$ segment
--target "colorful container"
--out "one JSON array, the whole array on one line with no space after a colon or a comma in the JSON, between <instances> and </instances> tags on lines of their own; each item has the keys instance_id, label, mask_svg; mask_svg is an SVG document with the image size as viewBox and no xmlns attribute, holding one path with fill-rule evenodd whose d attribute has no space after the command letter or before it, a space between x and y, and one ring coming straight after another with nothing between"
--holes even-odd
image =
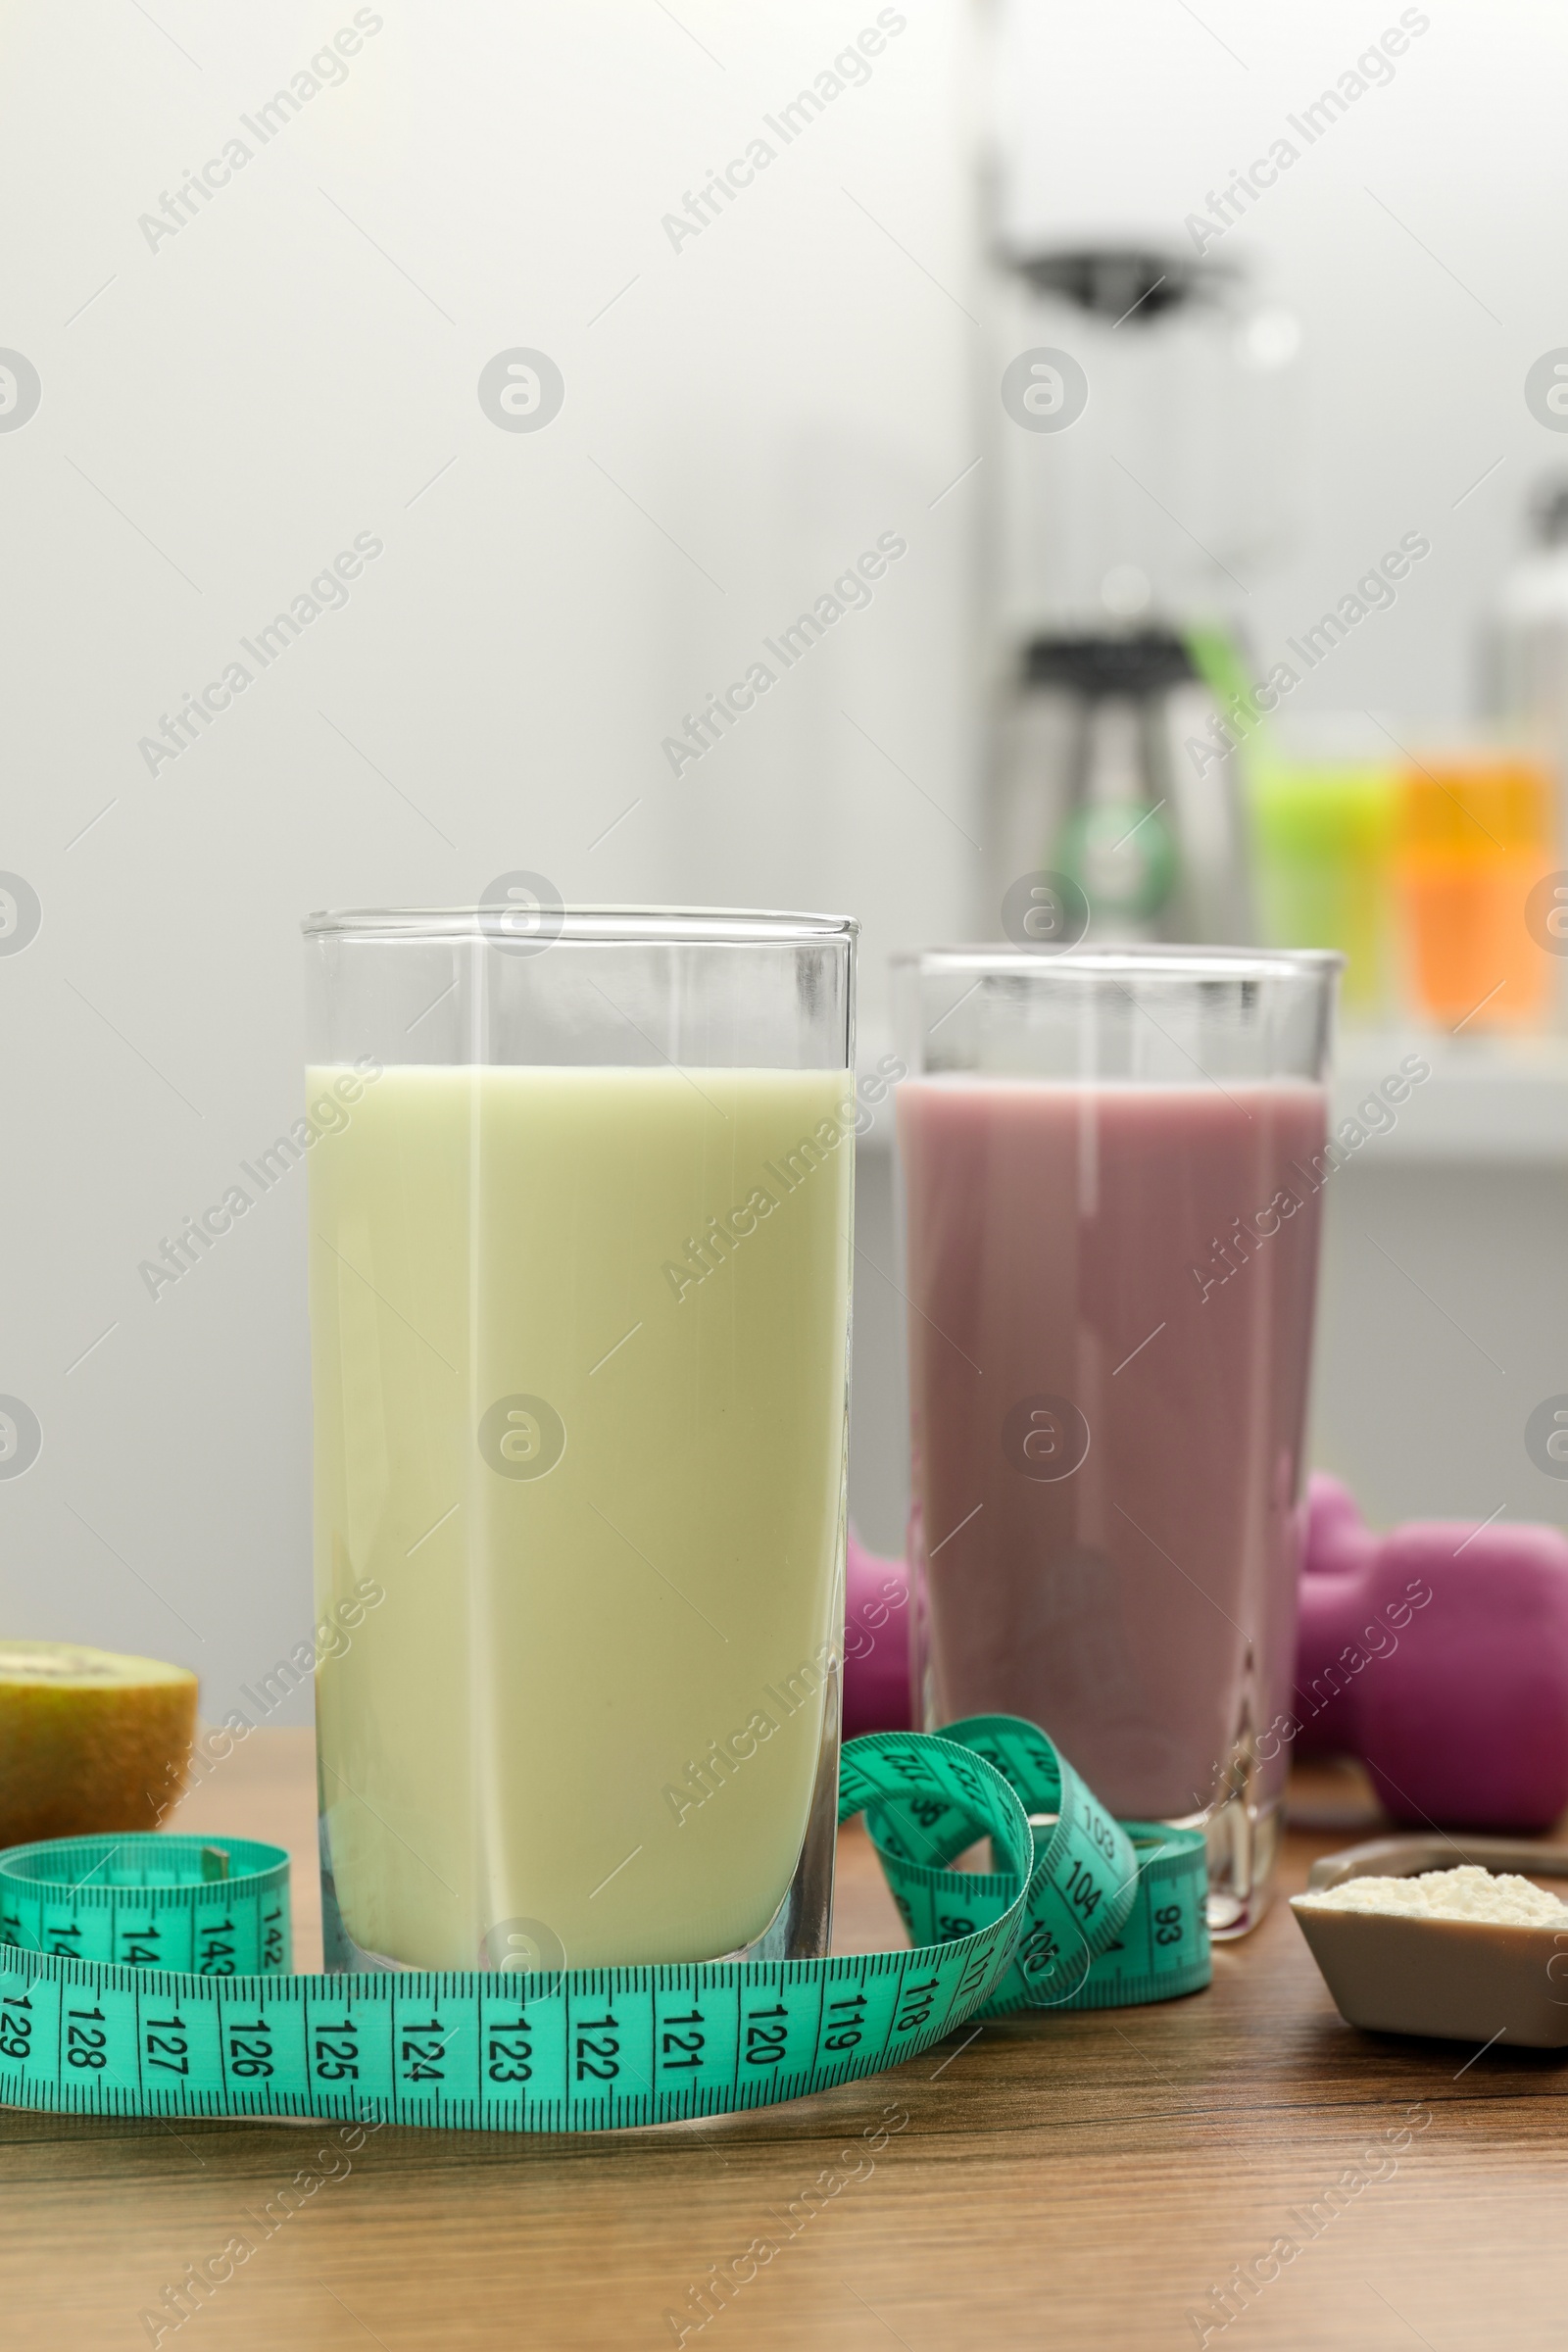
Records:
<instances>
[{"instance_id":1,"label":"colorful container","mask_svg":"<svg viewBox=\"0 0 1568 2352\"><path fill-rule=\"evenodd\" d=\"M1252 812L1261 934L1272 947L1335 949L1345 957L1341 1002L1346 1017L1372 1020L1387 1010L1395 973L1393 866L1401 781L1396 763L1373 759L1293 759L1264 756L1254 763Z\"/></svg>"},{"instance_id":2,"label":"colorful container","mask_svg":"<svg viewBox=\"0 0 1568 2352\"><path fill-rule=\"evenodd\" d=\"M1405 982L1412 1009L1457 1032L1527 1027L1544 1021L1549 1009L1554 968L1526 928L1526 904L1532 887L1550 869L1553 854L1552 780L1544 763L1509 751L1482 750L1429 755L1405 768L1400 787L1396 871L1404 937Z\"/></svg>"}]
</instances>

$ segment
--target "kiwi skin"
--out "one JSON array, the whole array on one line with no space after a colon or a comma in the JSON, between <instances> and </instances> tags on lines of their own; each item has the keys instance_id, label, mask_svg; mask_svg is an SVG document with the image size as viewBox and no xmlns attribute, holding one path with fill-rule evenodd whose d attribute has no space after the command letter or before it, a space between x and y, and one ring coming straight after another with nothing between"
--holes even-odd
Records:
<instances>
[{"instance_id":1,"label":"kiwi skin","mask_svg":"<svg viewBox=\"0 0 1568 2352\"><path fill-rule=\"evenodd\" d=\"M0 1848L52 1838L157 1829L183 1788L196 1726L197 1679L194 1673L162 1662L61 1643L9 1642L0 1646Z\"/></svg>"}]
</instances>

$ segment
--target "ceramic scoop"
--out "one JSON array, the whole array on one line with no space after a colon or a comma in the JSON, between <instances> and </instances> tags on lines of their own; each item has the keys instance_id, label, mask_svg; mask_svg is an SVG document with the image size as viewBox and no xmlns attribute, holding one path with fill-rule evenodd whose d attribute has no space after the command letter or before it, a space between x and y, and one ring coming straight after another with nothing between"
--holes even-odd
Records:
<instances>
[{"instance_id":1,"label":"ceramic scoop","mask_svg":"<svg viewBox=\"0 0 1568 2352\"><path fill-rule=\"evenodd\" d=\"M1479 1918L1395 1916L1383 1911L1328 1908L1293 1896L1291 1906L1344 2019L1362 2030L1416 2034L1485 2045L1506 2038L1512 2046L1558 2048L1568 2045L1568 1934L1554 1925L1518 1925ZM1568 1849L1467 1837L1460 1844L1439 1835L1379 1840L1322 1858L1311 1866L1308 1890L1315 1895L1360 1877L1404 1878L1472 1863L1492 1873L1513 1873L1561 1882L1568 1873Z\"/></svg>"}]
</instances>

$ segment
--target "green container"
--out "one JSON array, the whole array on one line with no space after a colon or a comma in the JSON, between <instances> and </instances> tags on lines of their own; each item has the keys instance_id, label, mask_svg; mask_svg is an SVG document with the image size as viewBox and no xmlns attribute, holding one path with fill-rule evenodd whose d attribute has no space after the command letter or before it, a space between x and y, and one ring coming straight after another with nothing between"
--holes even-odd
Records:
<instances>
[{"instance_id":1,"label":"green container","mask_svg":"<svg viewBox=\"0 0 1568 2352\"><path fill-rule=\"evenodd\" d=\"M1369 1020L1387 1009L1392 976L1393 915L1392 861L1397 810L1398 768L1376 760L1292 760L1259 750L1251 762L1251 796L1259 913L1265 941L1276 946L1338 950L1346 958L1340 1001L1346 1012Z\"/></svg>"}]
</instances>

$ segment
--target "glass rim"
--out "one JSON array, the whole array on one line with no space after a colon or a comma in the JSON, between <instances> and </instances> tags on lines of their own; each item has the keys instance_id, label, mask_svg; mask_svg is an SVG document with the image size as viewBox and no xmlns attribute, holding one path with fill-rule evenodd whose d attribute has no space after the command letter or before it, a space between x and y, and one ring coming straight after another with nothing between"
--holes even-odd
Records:
<instances>
[{"instance_id":1,"label":"glass rim","mask_svg":"<svg viewBox=\"0 0 1568 2352\"><path fill-rule=\"evenodd\" d=\"M1155 976L1193 981L1298 978L1320 980L1344 968L1345 956L1332 950L1252 948L1153 943L1127 943L1055 949L988 944L934 947L897 952L890 959L896 969L937 973L994 972L1000 975L1068 975L1085 979Z\"/></svg>"},{"instance_id":2,"label":"glass rim","mask_svg":"<svg viewBox=\"0 0 1568 2352\"><path fill-rule=\"evenodd\" d=\"M550 946L564 941L635 945L800 945L855 941L860 928L857 918L823 913L737 908L574 904L544 898L537 903ZM378 942L449 942L497 934L509 941L518 908L505 900L475 906L314 910L301 921L302 936Z\"/></svg>"}]
</instances>

